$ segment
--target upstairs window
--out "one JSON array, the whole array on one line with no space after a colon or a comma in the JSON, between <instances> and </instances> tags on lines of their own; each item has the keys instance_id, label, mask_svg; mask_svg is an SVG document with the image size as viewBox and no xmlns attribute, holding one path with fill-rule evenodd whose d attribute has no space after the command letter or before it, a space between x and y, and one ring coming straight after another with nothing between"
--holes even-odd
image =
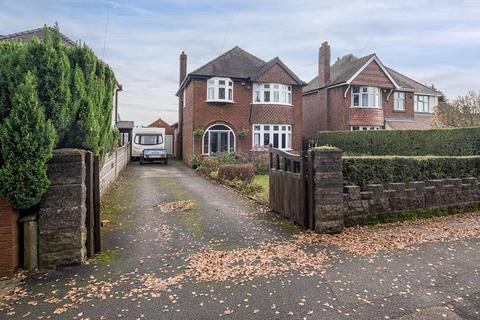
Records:
<instances>
[{"instance_id":1,"label":"upstairs window","mask_svg":"<svg viewBox=\"0 0 480 320\"><path fill-rule=\"evenodd\" d=\"M292 105L292 87L288 85L281 84L275 83L254 83L253 88L253 103L270 104L275 104Z\"/></svg>"},{"instance_id":2,"label":"upstairs window","mask_svg":"<svg viewBox=\"0 0 480 320\"><path fill-rule=\"evenodd\" d=\"M432 113L432 105L430 100L430 96L424 95L415 95L414 102L414 104L415 112L424 113Z\"/></svg>"},{"instance_id":3,"label":"upstairs window","mask_svg":"<svg viewBox=\"0 0 480 320\"><path fill-rule=\"evenodd\" d=\"M405 92L394 92L394 110L397 111L405 111Z\"/></svg>"},{"instance_id":4,"label":"upstairs window","mask_svg":"<svg viewBox=\"0 0 480 320\"><path fill-rule=\"evenodd\" d=\"M228 78L223 78L216 77L208 79L207 92L207 102L233 102L233 81Z\"/></svg>"},{"instance_id":5,"label":"upstairs window","mask_svg":"<svg viewBox=\"0 0 480 320\"><path fill-rule=\"evenodd\" d=\"M374 87L366 87L354 86L352 89L352 106L356 108L381 108L381 93L380 88Z\"/></svg>"}]
</instances>

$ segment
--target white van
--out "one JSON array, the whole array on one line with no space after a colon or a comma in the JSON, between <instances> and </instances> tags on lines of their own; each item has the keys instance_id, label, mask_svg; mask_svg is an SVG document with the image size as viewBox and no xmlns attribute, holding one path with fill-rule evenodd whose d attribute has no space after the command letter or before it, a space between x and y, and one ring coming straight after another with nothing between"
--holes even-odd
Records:
<instances>
[{"instance_id":1,"label":"white van","mask_svg":"<svg viewBox=\"0 0 480 320\"><path fill-rule=\"evenodd\" d=\"M168 162L167 150L165 147L165 128L155 128L134 128L133 132L132 155L132 159L139 159L141 164L147 161L163 161L166 165Z\"/></svg>"}]
</instances>

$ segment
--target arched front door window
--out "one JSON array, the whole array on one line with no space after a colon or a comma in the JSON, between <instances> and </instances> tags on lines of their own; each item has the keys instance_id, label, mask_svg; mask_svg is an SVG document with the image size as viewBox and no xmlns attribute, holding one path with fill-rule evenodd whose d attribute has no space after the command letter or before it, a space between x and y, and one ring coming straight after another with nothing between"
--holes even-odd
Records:
<instances>
[{"instance_id":1,"label":"arched front door window","mask_svg":"<svg viewBox=\"0 0 480 320\"><path fill-rule=\"evenodd\" d=\"M208 128L205 132L203 138L203 154L208 155L217 155L223 152L235 152L235 135L232 129L226 125L222 124L215 124Z\"/></svg>"}]
</instances>

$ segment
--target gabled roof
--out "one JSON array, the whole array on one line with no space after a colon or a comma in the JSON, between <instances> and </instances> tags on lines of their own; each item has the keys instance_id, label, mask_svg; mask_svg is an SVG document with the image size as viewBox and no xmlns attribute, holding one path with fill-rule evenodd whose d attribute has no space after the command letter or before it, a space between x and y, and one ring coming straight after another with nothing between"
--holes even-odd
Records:
<instances>
[{"instance_id":1,"label":"gabled roof","mask_svg":"<svg viewBox=\"0 0 480 320\"><path fill-rule=\"evenodd\" d=\"M294 74L278 57L275 57L275 58L271 60L265 64L253 74L250 78L251 82L256 80L262 75L275 65L278 64L288 75L294 79L297 84L306 84Z\"/></svg>"},{"instance_id":2,"label":"gabled roof","mask_svg":"<svg viewBox=\"0 0 480 320\"><path fill-rule=\"evenodd\" d=\"M190 75L203 76L207 76L209 77L214 76L234 78L248 78L260 68L265 65L266 62L242 49L236 45L235 47L199 68L188 74Z\"/></svg>"},{"instance_id":3,"label":"gabled roof","mask_svg":"<svg viewBox=\"0 0 480 320\"><path fill-rule=\"evenodd\" d=\"M351 54L349 54L336 61L331 67L330 72L330 80L326 86L329 87L342 84L348 84L365 68L373 61L375 61L394 85L398 89L403 89L408 91L412 91L416 93L422 93L436 95L438 92L411 79L383 65L376 55L374 53L363 57L358 58ZM317 75L303 88L303 92L305 93L317 90L320 88Z\"/></svg>"},{"instance_id":4,"label":"gabled roof","mask_svg":"<svg viewBox=\"0 0 480 320\"><path fill-rule=\"evenodd\" d=\"M39 28L11 34L7 35L0 35L0 41L4 40L25 41L30 41L35 37L42 39L44 35L45 28L46 28L50 31L55 31L56 29L52 27L41 27L43 28ZM59 31L59 35L62 41L66 44L71 45L75 45L75 42L73 41L65 35L60 32Z\"/></svg>"},{"instance_id":5,"label":"gabled roof","mask_svg":"<svg viewBox=\"0 0 480 320\"><path fill-rule=\"evenodd\" d=\"M396 71L387 67L388 72L389 72L399 85L401 88L406 90L407 91L412 91L415 93L421 93L429 95L439 95L439 92L432 88L422 84Z\"/></svg>"},{"instance_id":6,"label":"gabled roof","mask_svg":"<svg viewBox=\"0 0 480 320\"><path fill-rule=\"evenodd\" d=\"M154 121L154 122L147 126L150 127L172 127L167 122L160 118L158 118L158 119Z\"/></svg>"},{"instance_id":7,"label":"gabled roof","mask_svg":"<svg viewBox=\"0 0 480 320\"><path fill-rule=\"evenodd\" d=\"M187 82L193 77L225 77L237 79L244 79L250 81L254 81L275 65L279 65L298 85L304 85L304 82L297 77L281 60L277 57L267 62L236 46L235 47L192 72L190 72L180 85L177 95L179 94Z\"/></svg>"}]
</instances>

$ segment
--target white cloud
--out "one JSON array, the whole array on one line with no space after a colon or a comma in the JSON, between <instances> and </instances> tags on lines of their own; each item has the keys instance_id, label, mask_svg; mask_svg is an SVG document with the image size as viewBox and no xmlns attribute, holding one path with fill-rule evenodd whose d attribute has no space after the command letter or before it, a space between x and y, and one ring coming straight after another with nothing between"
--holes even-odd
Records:
<instances>
[{"instance_id":1,"label":"white cloud","mask_svg":"<svg viewBox=\"0 0 480 320\"><path fill-rule=\"evenodd\" d=\"M266 60L278 56L306 82L316 74L318 47L325 39L331 43L333 57L351 53L358 55L376 52L384 63L422 82L434 83L451 98L473 89L480 89L480 66L478 60L480 50L480 1L379 1L276 1L272 0L235 2L227 1L185 1L119 1L102 2L91 0L79 2L73 1L0 1L0 33L9 33L33 28L58 21L63 32L73 39L82 39L101 56L103 51L105 25L109 9L109 21L104 60L112 66L124 89L120 97L120 114L123 119L132 119L141 124L147 124L160 117L171 123L176 122L177 99L174 95L178 86L178 56L183 49L188 55L188 70L191 71L214 58L220 53L237 45Z\"/></svg>"}]
</instances>

